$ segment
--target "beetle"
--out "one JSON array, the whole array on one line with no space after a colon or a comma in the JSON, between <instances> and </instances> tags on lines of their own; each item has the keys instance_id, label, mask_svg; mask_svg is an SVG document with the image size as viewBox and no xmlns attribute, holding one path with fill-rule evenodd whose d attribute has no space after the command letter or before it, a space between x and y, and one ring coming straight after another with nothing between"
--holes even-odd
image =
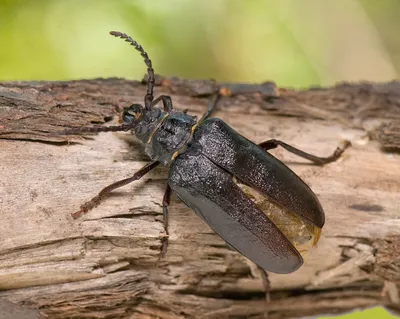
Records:
<instances>
[{"instance_id":1,"label":"beetle","mask_svg":"<svg viewBox=\"0 0 400 319\"><path fill-rule=\"evenodd\" d=\"M141 54L147 67L148 79L144 105L135 103L123 110L121 125L105 127L85 127L67 130L62 133L67 134L85 133L89 132L130 131L138 138L151 161L130 177L111 184L100 191L98 195L82 205L78 211L72 214L75 219L98 205L105 195L116 189L139 179L159 165L169 166L168 182L162 202L164 223L166 238L162 241L161 256L165 255L167 247L168 229L168 208L172 191L232 247L266 271L285 274L296 270L304 263L300 248L305 238L315 245L325 221L324 212L317 197L307 184L288 167L267 151L279 146L301 157L320 165L336 161L350 144L346 142L342 147L338 147L332 155L327 157L319 157L305 152L279 140L272 139L257 145L238 133L222 120L210 117L221 95L217 92L211 99L206 112L199 120L194 116L174 109L170 95L162 95L154 99L155 76L151 61L141 45L124 33L113 31L109 34L125 40ZM307 229L308 233L297 238L299 229ZM300 225L299 227L282 229L279 225ZM274 215L288 215L287 219L275 219ZM161 101L163 109L156 107Z\"/></svg>"}]
</instances>

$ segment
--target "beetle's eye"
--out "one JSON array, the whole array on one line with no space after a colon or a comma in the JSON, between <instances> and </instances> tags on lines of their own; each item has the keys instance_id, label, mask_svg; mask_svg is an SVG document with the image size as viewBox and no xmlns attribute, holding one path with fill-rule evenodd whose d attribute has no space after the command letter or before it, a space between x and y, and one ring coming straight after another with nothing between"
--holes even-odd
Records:
<instances>
[{"instance_id":1,"label":"beetle's eye","mask_svg":"<svg viewBox=\"0 0 400 319\"><path fill-rule=\"evenodd\" d=\"M122 121L125 123L129 123L140 118L141 117L143 113L143 109L142 105L138 104L134 104L126 108L125 107L122 117Z\"/></svg>"}]
</instances>

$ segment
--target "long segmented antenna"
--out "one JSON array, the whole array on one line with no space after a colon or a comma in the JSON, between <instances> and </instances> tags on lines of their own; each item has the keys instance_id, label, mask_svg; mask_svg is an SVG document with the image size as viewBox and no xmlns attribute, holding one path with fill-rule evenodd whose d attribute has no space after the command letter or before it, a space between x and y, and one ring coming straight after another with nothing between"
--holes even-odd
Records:
<instances>
[{"instance_id":1,"label":"long segmented antenna","mask_svg":"<svg viewBox=\"0 0 400 319\"><path fill-rule=\"evenodd\" d=\"M78 134L83 133L89 133L108 132L127 131L132 129L135 126L132 124L125 124L117 126L99 127L81 127L68 129L50 134L51 136L70 135Z\"/></svg>"},{"instance_id":2,"label":"long segmented antenna","mask_svg":"<svg viewBox=\"0 0 400 319\"><path fill-rule=\"evenodd\" d=\"M147 93L144 100L145 107L146 109L150 109L151 102L152 102L154 98L153 95L153 90L155 83L155 79L154 70L152 66L152 63L147 54L144 50L140 44L139 44L129 36L127 34L116 31L112 31L111 30L110 35L124 39L125 39L125 41L131 44L136 50L140 52L141 55L144 59L144 61L148 68L147 67L148 77L148 82Z\"/></svg>"}]
</instances>

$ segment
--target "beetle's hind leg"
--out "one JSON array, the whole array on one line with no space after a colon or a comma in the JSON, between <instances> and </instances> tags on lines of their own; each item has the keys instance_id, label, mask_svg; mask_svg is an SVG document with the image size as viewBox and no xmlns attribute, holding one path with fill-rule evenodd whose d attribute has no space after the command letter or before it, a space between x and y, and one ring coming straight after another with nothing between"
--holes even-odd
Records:
<instances>
[{"instance_id":1,"label":"beetle's hind leg","mask_svg":"<svg viewBox=\"0 0 400 319\"><path fill-rule=\"evenodd\" d=\"M145 175L159 164L159 161L154 161L147 164L138 171L131 177L118 181L102 189L99 194L94 197L90 200L82 205L81 204L80 210L72 214L72 217L75 219L86 213L98 205L105 196L114 190L121 187L126 185L134 181L138 180Z\"/></svg>"},{"instance_id":2,"label":"beetle's hind leg","mask_svg":"<svg viewBox=\"0 0 400 319\"><path fill-rule=\"evenodd\" d=\"M162 258L164 258L167 251L168 245L169 230L168 229L168 217L169 219L168 212L168 207L170 203L171 194L172 190L168 184L164 194L163 199L162 205L163 211L163 222L165 231L165 235L162 239L162 243L160 255L157 262L158 266Z\"/></svg>"},{"instance_id":3,"label":"beetle's hind leg","mask_svg":"<svg viewBox=\"0 0 400 319\"><path fill-rule=\"evenodd\" d=\"M268 150L273 149L279 146L283 147L283 148L292 153L298 156L306 159L318 165L321 165L333 162L337 160L347 148L351 145L350 141L344 141L342 145L337 147L333 154L327 157L320 157L307 153L288 144L282 141L274 139L270 139L257 145L263 149Z\"/></svg>"},{"instance_id":4,"label":"beetle's hind leg","mask_svg":"<svg viewBox=\"0 0 400 319\"><path fill-rule=\"evenodd\" d=\"M271 300L270 294L271 288L270 282L268 274L265 269L257 265L258 270L260 271L263 283L265 295L266 305L268 307ZM267 319L268 317L268 309L266 309L264 313L264 318Z\"/></svg>"}]
</instances>

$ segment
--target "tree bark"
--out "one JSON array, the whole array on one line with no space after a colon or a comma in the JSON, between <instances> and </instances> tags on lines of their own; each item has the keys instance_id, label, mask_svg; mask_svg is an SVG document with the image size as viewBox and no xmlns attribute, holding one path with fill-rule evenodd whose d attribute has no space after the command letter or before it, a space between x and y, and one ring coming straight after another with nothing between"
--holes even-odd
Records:
<instances>
[{"instance_id":1,"label":"tree bark","mask_svg":"<svg viewBox=\"0 0 400 319\"><path fill-rule=\"evenodd\" d=\"M236 94L236 85L221 85L225 94L214 113L246 137L258 143L274 137L316 155L329 156L342 140L349 139L353 144L338 161L321 167L312 165L280 148L270 151L306 181L318 196L327 215L320 244L309 256L305 265L293 274L285 275L270 274L273 301L266 306L261 278L255 266L230 248L200 219L174 196L170 208L170 231L168 252L160 265L156 266L164 233L161 202L167 181L168 168L160 167L139 181L113 192L100 205L78 220L73 220L71 214L106 185L130 176L148 161L139 143L128 133L102 133L85 137L57 136L49 134L67 128L115 122L121 109L133 103L143 102L146 83L119 79L98 79L89 81L0 83L0 194L1 222L0 245L0 302L10 302L38 310L43 317L56 318L261 318L267 306L270 318L283 318L333 314L380 305L397 312L400 308L399 285L400 275L400 83L363 84L342 84L332 88L317 88L301 91L277 88L271 83L249 86L248 93ZM208 99L217 87L212 81L195 81L157 77L156 93L171 95L176 109L200 116L206 109Z\"/></svg>"}]
</instances>

